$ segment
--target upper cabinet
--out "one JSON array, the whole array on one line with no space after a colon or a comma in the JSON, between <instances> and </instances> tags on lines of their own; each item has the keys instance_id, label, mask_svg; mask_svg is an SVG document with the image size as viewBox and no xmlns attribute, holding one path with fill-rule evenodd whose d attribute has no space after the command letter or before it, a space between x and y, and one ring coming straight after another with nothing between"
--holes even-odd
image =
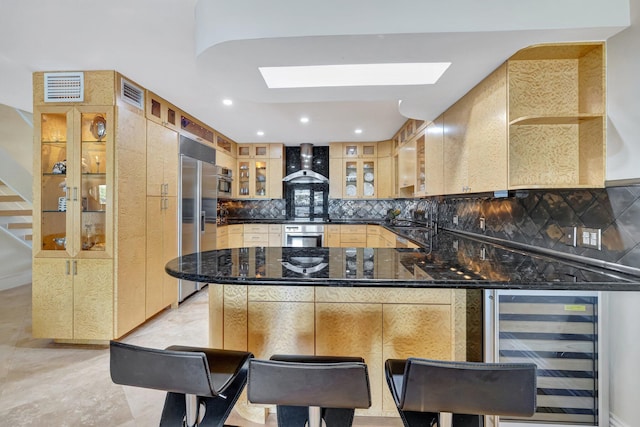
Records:
<instances>
[{"instance_id":1,"label":"upper cabinet","mask_svg":"<svg viewBox=\"0 0 640 427\"><path fill-rule=\"evenodd\" d=\"M440 195L444 194L444 116L441 115L426 127L425 134L424 185L425 186L424 195L429 196Z\"/></svg>"},{"instance_id":2,"label":"upper cabinet","mask_svg":"<svg viewBox=\"0 0 640 427\"><path fill-rule=\"evenodd\" d=\"M380 162L384 165L386 171L390 164L390 158L389 141L382 142L348 143L330 143L330 197L335 198L357 199L376 198L386 198L391 196L390 191L391 187L387 180L387 185L381 183L379 178ZM379 155L383 155L384 159L380 159Z\"/></svg>"},{"instance_id":3,"label":"upper cabinet","mask_svg":"<svg viewBox=\"0 0 640 427\"><path fill-rule=\"evenodd\" d=\"M578 43L576 44L546 45L535 46L518 52L508 60L509 121L509 188L561 188L600 187L604 186L605 166L606 115L605 110L605 58L604 43Z\"/></svg>"},{"instance_id":4,"label":"upper cabinet","mask_svg":"<svg viewBox=\"0 0 640 427\"><path fill-rule=\"evenodd\" d=\"M444 113L444 177L446 194L475 193L507 189L507 127L506 123L507 105L506 76L507 65L503 64L464 96Z\"/></svg>"},{"instance_id":5,"label":"upper cabinet","mask_svg":"<svg viewBox=\"0 0 640 427\"><path fill-rule=\"evenodd\" d=\"M283 144L270 143L268 144L237 144L237 175L234 181L237 181L237 197L244 198L282 198L282 180L284 176Z\"/></svg>"},{"instance_id":6,"label":"upper cabinet","mask_svg":"<svg viewBox=\"0 0 640 427\"><path fill-rule=\"evenodd\" d=\"M171 128L176 131L180 130L180 120L181 114L179 110L174 106L150 91L146 91L146 115L148 119L164 126Z\"/></svg>"}]
</instances>

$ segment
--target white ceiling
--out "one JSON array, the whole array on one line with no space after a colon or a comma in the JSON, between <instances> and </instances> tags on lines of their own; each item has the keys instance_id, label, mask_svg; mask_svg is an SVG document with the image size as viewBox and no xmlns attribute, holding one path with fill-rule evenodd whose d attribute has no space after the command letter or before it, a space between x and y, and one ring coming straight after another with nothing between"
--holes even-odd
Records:
<instances>
[{"instance_id":1,"label":"white ceiling","mask_svg":"<svg viewBox=\"0 0 640 427\"><path fill-rule=\"evenodd\" d=\"M629 0L539 0L532 2L505 0L393 0L324 0L320 2L289 0L109 0L1 0L0 13L0 103L31 112L31 72L36 71L114 69L161 96L238 142L327 143L331 141L371 141L389 139L408 117L432 120L516 51L531 44L560 41L605 40L629 25ZM258 66L343 64L354 63L427 62L449 61L453 63L436 85L423 86L290 89L268 89L257 70ZM222 105L222 98L234 99L231 108ZM311 121L304 126L298 119L305 114ZM354 133L356 127L364 130L359 136ZM265 131L263 138L256 135L258 130Z\"/></svg>"}]
</instances>

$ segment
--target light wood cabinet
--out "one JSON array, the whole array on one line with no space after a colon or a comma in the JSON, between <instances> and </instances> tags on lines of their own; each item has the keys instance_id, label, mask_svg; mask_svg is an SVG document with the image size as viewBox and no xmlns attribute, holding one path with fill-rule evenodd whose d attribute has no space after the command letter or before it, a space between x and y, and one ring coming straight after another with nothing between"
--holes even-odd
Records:
<instances>
[{"instance_id":1,"label":"light wood cabinet","mask_svg":"<svg viewBox=\"0 0 640 427\"><path fill-rule=\"evenodd\" d=\"M44 101L44 73L34 73L34 266L32 286L34 295L33 336L75 342L106 341L123 335L145 321L145 275L146 167L146 133L144 103L136 106L121 93L123 87L134 90L138 87L113 71L83 72L86 91L84 101L79 103L52 103ZM56 286L51 286L51 271L55 271ZM60 298L66 303L49 304ZM144 91L140 91L140 99L144 100Z\"/></svg>"},{"instance_id":2,"label":"light wood cabinet","mask_svg":"<svg viewBox=\"0 0 640 427\"><path fill-rule=\"evenodd\" d=\"M413 138L398 148L397 161L397 197L411 197L414 195L416 182L416 139Z\"/></svg>"},{"instance_id":3,"label":"light wood cabinet","mask_svg":"<svg viewBox=\"0 0 640 427\"><path fill-rule=\"evenodd\" d=\"M238 144L237 176L233 181L237 181L237 197L242 198L282 198L282 180L284 176L283 144Z\"/></svg>"},{"instance_id":4,"label":"light wood cabinet","mask_svg":"<svg viewBox=\"0 0 640 427\"><path fill-rule=\"evenodd\" d=\"M179 109L147 89L146 94L146 116L149 120L161 125L172 129L176 131L180 131L180 119L181 113Z\"/></svg>"},{"instance_id":5,"label":"light wood cabinet","mask_svg":"<svg viewBox=\"0 0 640 427\"><path fill-rule=\"evenodd\" d=\"M360 199L373 198L378 197L378 159L373 155L356 155L357 151L350 152L353 154L343 157L335 157L343 154L342 148L347 147L351 147L355 150L359 150L361 145L349 145L345 143L339 144L330 145L330 165L331 176L329 194L331 198ZM366 147L376 147L375 144L363 145ZM371 149L375 154L377 149L373 148Z\"/></svg>"},{"instance_id":6,"label":"light wood cabinet","mask_svg":"<svg viewBox=\"0 0 640 427\"><path fill-rule=\"evenodd\" d=\"M228 248L237 248L245 246L244 245L243 226L244 225L240 224L227 225L228 241Z\"/></svg>"},{"instance_id":7,"label":"light wood cabinet","mask_svg":"<svg viewBox=\"0 0 640 427\"><path fill-rule=\"evenodd\" d=\"M147 196L147 215L146 224L147 248L145 306L145 317L148 319L160 311L171 305L177 304L178 292L178 280L168 275L164 270L166 263L178 256L177 203L177 197L167 197Z\"/></svg>"},{"instance_id":8,"label":"light wood cabinet","mask_svg":"<svg viewBox=\"0 0 640 427\"><path fill-rule=\"evenodd\" d=\"M564 188L603 187L605 174L606 121L605 100L605 59L604 44L600 42L536 46L519 51L508 60L509 112L508 116L509 142L509 188Z\"/></svg>"},{"instance_id":9,"label":"light wood cabinet","mask_svg":"<svg viewBox=\"0 0 640 427\"><path fill-rule=\"evenodd\" d=\"M178 180L179 142L179 136L177 132L151 121L148 121L146 138L147 144L146 162L147 168L147 189L146 194L149 196L177 196Z\"/></svg>"},{"instance_id":10,"label":"light wood cabinet","mask_svg":"<svg viewBox=\"0 0 640 427\"><path fill-rule=\"evenodd\" d=\"M503 190L507 189L507 143L506 110L507 106L506 77L506 64L503 64L444 113L444 134L445 194L452 194Z\"/></svg>"},{"instance_id":11,"label":"light wood cabinet","mask_svg":"<svg viewBox=\"0 0 640 427\"><path fill-rule=\"evenodd\" d=\"M424 182L425 188L424 195L431 196L444 194L444 117L441 115L426 127L425 134L425 178Z\"/></svg>"}]
</instances>

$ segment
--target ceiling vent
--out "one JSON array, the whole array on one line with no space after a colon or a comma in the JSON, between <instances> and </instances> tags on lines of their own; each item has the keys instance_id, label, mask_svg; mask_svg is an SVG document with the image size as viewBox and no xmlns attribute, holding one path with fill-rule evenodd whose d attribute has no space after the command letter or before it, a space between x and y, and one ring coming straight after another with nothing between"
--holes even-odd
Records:
<instances>
[{"instance_id":1,"label":"ceiling vent","mask_svg":"<svg viewBox=\"0 0 640 427\"><path fill-rule=\"evenodd\" d=\"M122 99L126 102L142 110L144 109L144 93L142 89L129 82L122 78L121 93Z\"/></svg>"},{"instance_id":2,"label":"ceiling vent","mask_svg":"<svg viewBox=\"0 0 640 427\"><path fill-rule=\"evenodd\" d=\"M44 73L44 102L84 102L84 72L58 72L56 73Z\"/></svg>"}]
</instances>

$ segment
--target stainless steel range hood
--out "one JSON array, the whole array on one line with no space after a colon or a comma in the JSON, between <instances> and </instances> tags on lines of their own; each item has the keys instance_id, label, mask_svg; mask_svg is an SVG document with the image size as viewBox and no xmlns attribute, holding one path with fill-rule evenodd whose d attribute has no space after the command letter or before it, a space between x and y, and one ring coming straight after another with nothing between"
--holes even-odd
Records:
<instances>
[{"instance_id":1,"label":"stainless steel range hood","mask_svg":"<svg viewBox=\"0 0 640 427\"><path fill-rule=\"evenodd\" d=\"M309 143L304 143L300 145L301 153L301 170L295 172L284 177L282 182L301 183L328 183L329 179L321 174L312 170L313 150L313 145Z\"/></svg>"}]
</instances>

